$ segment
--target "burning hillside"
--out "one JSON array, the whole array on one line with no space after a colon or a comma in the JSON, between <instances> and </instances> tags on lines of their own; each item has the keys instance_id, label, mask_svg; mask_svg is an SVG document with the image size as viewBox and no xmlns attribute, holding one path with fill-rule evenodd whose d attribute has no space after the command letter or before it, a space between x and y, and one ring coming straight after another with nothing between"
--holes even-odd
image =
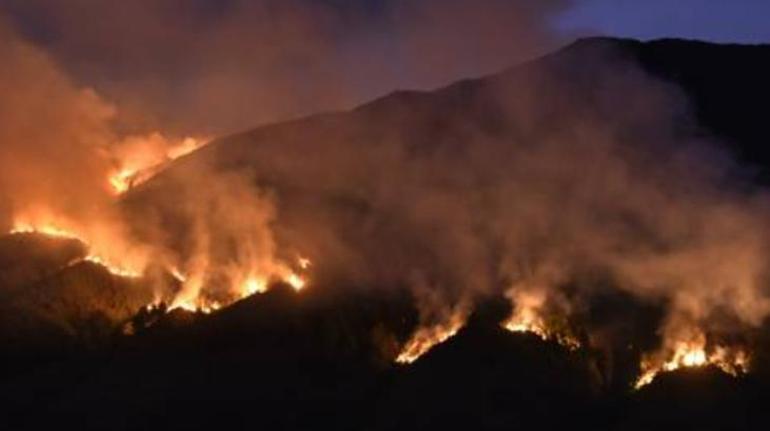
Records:
<instances>
[{"instance_id":1,"label":"burning hillside","mask_svg":"<svg viewBox=\"0 0 770 431\"><path fill-rule=\"evenodd\" d=\"M153 176L164 169L169 163L194 151L207 144L208 140L190 137L186 137L175 142L171 142L160 134L156 132L148 136L130 136L113 146L111 157L115 159L114 163L116 166L108 174L108 183L116 194L122 194L147 181Z\"/></svg>"},{"instance_id":2,"label":"burning hillside","mask_svg":"<svg viewBox=\"0 0 770 431\"><path fill-rule=\"evenodd\" d=\"M430 93L398 92L355 109L271 125L222 139L177 138L157 132L128 133L115 126L119 111L92 90L79 88L33 47L18 41L1 46L16 71L0 71L20 84L2 90L27 101L25 115L45 119L46 128L10 120L0 139L14 143L16 161L0 173L5 233L0 239L3 317L1 331L10 351L0 388L22 422L34 408L37 390L53 411L68 416L109 406L93 423L103 427L125 404L150 414L127 428L143 428L156 419L170 427L172 415L191 427L260 410L247 424L389 429L469 425L453 415L495 428L542 422L548 429L572 422L603 429L619 425L623 409L692 372L734 388L739 405L753 405L752 393L766 387L762 361L770 304L767 287L770 246L770 201L759 174L751 178L726 143L735 122L707 123L714 105L710 89L731 86L718 71L690 82L688 52L704 47L680 42L639 42L591 39L497 75L458 83ZM643 327L621 313L603 313L603 296L622 295L652 323ZM713 53L742 61L746 69L770 54L767 47L714 47ZM57 96L52 101L24 79L32 72ZM0 99L0 114L17 107ZM547 417L556 404L565 418ZM739 95L770 98L769 91ZM166 400L173 415L157 410Z\"/></svg>"}]
</instances>

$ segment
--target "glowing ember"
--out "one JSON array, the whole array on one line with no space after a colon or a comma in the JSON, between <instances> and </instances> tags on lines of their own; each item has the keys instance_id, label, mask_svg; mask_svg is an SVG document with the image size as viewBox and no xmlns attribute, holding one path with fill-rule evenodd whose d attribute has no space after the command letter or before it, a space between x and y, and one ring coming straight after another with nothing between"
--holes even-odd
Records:
<instances>
[{"instance_id":1,"label":"glowing ember","mask_svg":"<svg viewBox=\"0 0 770 431\"><path fill-rule=\"evenodd\" d=\"M407 364L412 363L436 345L441 343L452 337L461 329L465 322L465 315L462 313L456 313L447 321L433 326L421 328L415 333L396 358L396 362L403 364Z\"/></svg>"},{"instance_id":2,"label":"glowing ember","mask_svg":"<svg viewBox=\"0 0 770 431\"><path fill-rule=\"evenodd\" d=\"M736 376L746 373L749 367L749 355L742 349L717 346L711 352L707 350L705 334L699 333L692 340L674 342L671 349L667 349L652 355L646 355L643 359L641 365L641 374L634 385L636 390L652 382L660 372L669 372L683 368L699 368L707 366L715 366L729 375Z\"/></svg>"}]
</instances>

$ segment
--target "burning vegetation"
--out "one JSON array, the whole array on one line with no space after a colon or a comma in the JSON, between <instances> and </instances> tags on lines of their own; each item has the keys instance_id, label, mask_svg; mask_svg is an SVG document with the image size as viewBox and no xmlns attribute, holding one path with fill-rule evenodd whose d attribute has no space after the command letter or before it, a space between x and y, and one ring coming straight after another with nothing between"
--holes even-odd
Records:
<instances>
[{"instance_id":1,"label":"burning vegetation","mask_svg":"<svg viewBox=\"0 0 770 431\"><path fill-rule=\"evenodd\" d=\"M89 254L76 261L70 263L72 266L80 261L85 261L93 263L103 267L114 275L122 277L137 278L142 277L142 269L125 264L110 260L94 250L90 243L82 236L78 234L73 230L65 229L50 223L44 223L39 225L26 222L17 222L13 228L9 231L9 235L41 235L54 238L73 240L80 242L89 250Z\"/></svg>"},{"instance_id":2,"label":"burning vegetation","mask_svg":"<svg viewBox=\"0 0 770 431\"><path fill-rule=\"evenodd\" d=\"M741 346L727 346L714 343L708 343L706 335L700 330L690 328L685 334L687 338L665 338L663 347L657 352L645 354L640 365L640 375L634 384L634 389L639 389L652 382L659 373L674 371L683 368L701 368L709 366L715 367L732 376L737 377L748 372L750 363L750 354Z\"/></svg>"},{"instance_id":3,"label":"burning vegetation","mask_svg":"<svg viewBox=\"0 0 770 431\"><path fill-rule=\"evenodd\" d=\"M509 295L513 300L513 311L510 317L503 323L503 327L511 332L532 333L544 340L554 340L571 350L580 348L580 342L571 332L566 322L565 315L554 314L548 318L546 307L546 297L544 291L522 291L514 290Z\"/></svg>"},{"instance_id":4,"label":"burning vegetation","mask_svg":"<svg viewBox=\"0 0 770 431\"><path fill-rule=\"evenodd\" d=\"M161 171L172 161L191 153L207 144L211 139L187 137L176 140L166 138L161 134L156 132L146 136L129 136L110 148L110 156L114 161L115 167L109 172L108 183L114 194L120 195L145 182Z\"/></svg>"},{"instance_id":5,"label":"burning vegetation","mask_svg":"<svg viewBox=\"0 0 770 431\"><path fill-rule=\"evenodd\" d=\"M276 262L260 270L234 268L233 273L238 275L230 280L230 286L227 294L214 298L207 296L204 283L209 283L210 274L205 272L205 267L191 276L187 275L174 266L161 268L179 283L178 291L167 298L163 298L160 293L155 303L168 301L168 311L180 308L188 311L209 313L238 300L252 295L266 292L271 284L278 282L286 283L296 291L302 290L309 283L306 273L312 262L306 257L298 257L294 269L287 265ZM89 253L67 264L71 267L81 262L88 262L102 267L117 277L132 278L141 278L145 276L147 261L141 261L143 266L130 266L130 259L122 259L112 260L99 253L85 236L72 229L65 229L54 223L44 223L40 224L18 221L8 233L10 235L38 235L56 239L73 240L81 243Z\"/></svg>"},{"instance_id":6,"label":"burning vegetation","mask_svg":"<svg viewBox=\"0 0 770 431\"><path fill-rule=\"evenodd\" d=\"M460 312L455 312L447 321L432 325L419 328L412 336L410 340L405 344L402 350L395 359L397 363L406 364L412 363L418 359L436 345L444 342L456 334L465 324L466 316Z\"/></svg>"},{"instance_id":7,"label":"burning vegetation","mask_svg":"<svg viewBox=\"0 0 770 431\"><path fill-rule=\"evenodd\" d=\"M0 174L0 190L7 201L3 209L10 235L39 235L81 242L88 253L69 265L89 261L117 277L147 280L155 296L143 309L211 313L282 283L301 293L322 269L328 282L354 286L400 286L414 296L420 323L391 359L408 365L458 333L474 311L475 299L508 298L512 312L499 325L513 333L530 333L571 350L603 348L576 334L573 310L590 315L592 294L600 288L623 292L642 302L666 304L660 350L643 355L635 389L651 383L660 373L712 365L735 377L749 371L750 348L707 339L710 317L723 314L739 328L758 328L770 314L770 302L765 286L770 246L770 205L762 189L746 190L732 180L733 161L704 142L683 138L679 94L642 74L632 64L590 65L588 76L613 90L593 95L594 82L568 83L553 70L530 64L520 73L451 86L431 94L398 93L350 112L280 124L240 135L196 154L210 138L171 138L160 132L122 136L113 125L119 111L90 89L78 88L35 48L21 42L1 44L0 56L27 73L0 72L0 82L19 82L2 89L14 96L0 98L0 112L14 113L13 121L0 128L0 140L14 145ZM672 325L683 316L695 316L698 325ZM37 82L46 82L54 98L37 90ZM46 118L45 128L18 118ZM26 100L21 108L5 100Z\"/></svg>"}]
</instances>

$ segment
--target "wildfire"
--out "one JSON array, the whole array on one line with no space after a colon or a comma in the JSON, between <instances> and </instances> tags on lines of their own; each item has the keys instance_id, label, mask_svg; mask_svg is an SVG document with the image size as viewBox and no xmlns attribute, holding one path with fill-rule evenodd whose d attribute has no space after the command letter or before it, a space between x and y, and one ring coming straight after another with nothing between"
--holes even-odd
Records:
<instances>
[{"instance_id":1,"label":"wildfire","mask_svg":"<svg viewBox=\"0 0 770 431\"><path fill-rule=\"evenodd\" d=\"M117 194L122 194L129 190L132 186L134 177L137 173L137 171L128 169L121 169L113 173L109 176L108 180L111 186Z\"/></svg>"},{"instance_id":2,"label":"wildfire","mask_svg":"<svg viewBox=\"0 0 770 431\"><path fill-rule=\"evenodd\" d=\"M266 279L255 277L251 277L246 280L243 286L242 291L248 296L253 295L258 293L262 293L266 292L268 287Z\"/></svg>"},{"instance_id":3,"label":"wildfire","mask_svg":"<svg viewBox=\"0 0 770 431\"><path fill-rule=\"evenodd\" d=\"M306 285L306 281L299 275L295 273L290 273L283 281L290 285L295 291L299 291L303 289Z\"/></svg>"},{"instance_id":4,"label":"wildfire","mask_svg":"<svg viewBox=\"0 0 770 431\"><path fill-rule=\"evenodd\" d=\"M699 368L707 366L715 366L729 375L737 376L748 372L750 357L747 352L739 348L733 348L722 346L717 346L712 349L707 349L706 337L702 332L698 332L695 337L689 340L680 340L673 343L671 348L655 354L643 356L641 367L641 374L634 385L636 390L652 382L660 372L669 372L683 368Z\"/></svg>"},{"instance_id":5,"label":"wildfire","mask_svg":"<svg viewBox=\"0 0 770 431\"><path fill-rule=\"evenodd\" d=\"M113 192L118 195L122 194L134 187L145 182L151 178L170 162L188 154L200 148L208 143L209 139L187 137L175 142L158 133L154 133L147 136L132 136L119 143L112 157L117 159L117 167L108 174L108 183Z\"/></svg>"},{"instance_id":6,"label":"wildfire","mask_svg":"<svg viewBox=\"0 0 770 431\"><path fill-rule=\"evenodd\" d=\"M75 240L81 243L85 246L90 249L91 245L83 236L76 233L74 231L62 228L53 224L46 224L36 225L25 222L17 222L9 232L10 235L29 234L34 234L46 236L54 238ZM84 261L93 263L104 268L112 274L120 277L129 278L137 278L142 276L141 271L128 268L111 262L99 255L95 254L89 254L83 258L70 263L70 266Z\"/></svg>"},{"instance_id":7,"label":"wildfire","mask_svg":"<svg viewBox=\"0 0 770 431\"><path fill-rule=\"evenodd\" d=\"M12 235L25 234L38 234L56 238L77 240L83 242L78 235L70 231L51 225L34 226L30 224L22 222L14 223L14 227L8 233Z\"/></svg>"},{"instance_id":8,"label":"wildfire","mask_svg":"<svg viewBox=\"0 0 770 431\"><path fill-rule=\"evenodd\" d=\"M554 340L571 350L575 350L580 347L580 342L573 336L565 331L557 330L547 323L542 310L545 304L546 298L544 294L537 292L517 291L512 295L515 301L514 309L512 315L501 325L506 329L512 332L527 333L532 333L544 340Z\"/></svg>"},{"instance_id":9,"label":"wildfire","mask_svg":"<svg viewBox=\"0 0 770 431\"><path fill-rule=\"evenodd\" d=\"M420 328L412 337L396 358L396 362L403 364L408 364L412 363L436 345L441 343L452 337L461 329L465 322L465 314L456 312L446 321L432 326Z\"/></svg>"},{"instance_id":10,"label":"wildfire","mask_svg":"<svg viewBox=\"0 0 770 431\"><path fill-rule=\"evenodd\" d=\"M222 308L222 306L219 302L215 301L178 301L171 307L167 310L170 311L177 309L181 309L193 313L198 313L209 314Z\"/></svg>"},{"instance_id":11,"label":"wildfire","mask_svg":"<svg viewBox=\"0 0 770 431\"><path fill-rule=\"evenodd\" d=\"M193 277L186 275L176 267L170 267L168 272L182 284L182 289L172 301L168 311L178 308L193 312L201 312L207 314L217 310L233 302L258 294L267 293L271 282L282 281L298 292L305 288L308 282L305 276L278 265L281 270L277 271L280 275L268 272L249 271L247 276L236 279L230 291L230 296L225 300L212 300L206 297L203 287L206 276L205 270L196 272ZM308 265L300 265L303 269L309 267L311 261L307 260Z\"/></svg>"},{"instance_id":12,"label":"wildfire","mask_svg":"<svg viewBox=\"0 0 770 431\"><path fill-rule=\"evenodd\" d=\"M101 257L96 255L88 255L82 260L96 264L103 267L108 270L112 274L120 277L129 278L138 278L142 277L142 273L137 271L118 266L107 261Z\"/></svg>"}]
</instances>

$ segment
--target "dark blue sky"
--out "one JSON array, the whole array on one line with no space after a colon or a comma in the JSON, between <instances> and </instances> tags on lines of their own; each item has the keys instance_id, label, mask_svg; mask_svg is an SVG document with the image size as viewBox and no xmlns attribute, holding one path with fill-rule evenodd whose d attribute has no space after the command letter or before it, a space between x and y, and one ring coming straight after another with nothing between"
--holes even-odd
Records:
<instances>
[{"instance_id":1,"label":"dark blue sky","mask_svg":"<svg viewBox=\"0 0 770 431\"><path fill-rule=\"evenodd\" d=\"M738 42L747 43L770 42L770 0L578 0L575 6L560 17L557 24L560 29L573 30L589 29L591 33L596 33L645 39L668 37L679 37L708 40L720 42Z\"/></svg>"}]
</instances>

